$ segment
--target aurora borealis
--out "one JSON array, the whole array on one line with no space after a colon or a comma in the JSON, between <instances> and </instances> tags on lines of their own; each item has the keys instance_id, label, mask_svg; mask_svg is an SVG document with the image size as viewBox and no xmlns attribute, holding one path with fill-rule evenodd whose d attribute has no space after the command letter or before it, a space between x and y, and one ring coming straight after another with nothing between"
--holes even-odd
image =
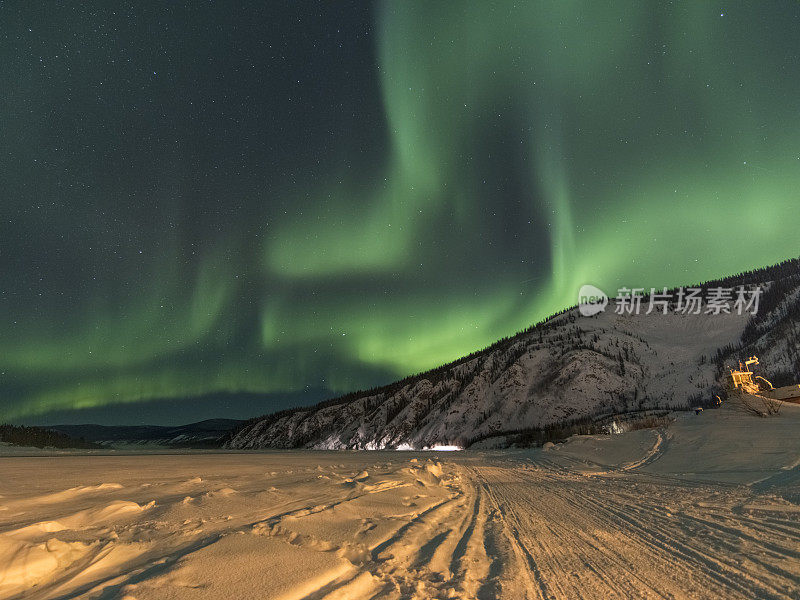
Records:
<instances>
[{"instance_id":1,"label":"aurora borealis","mask_svg":"<svg viewBox=\"0 0 800 600\"><path fill-rule=\"evenodd\" d=\"M800 9L796 2L605 2L564 0L556 2L216 3L6 3L0 6L2 91L0 161L3 185L0 285L0 421L37 422L103 408L110 423L122 406L153 404L163 421L184 422L215 416L243 417L384 382L455 359L576 302L579 286L588 282L606 289L680 285L761 266L800 254ZM260 406L196 405L193 397L229 393L264 394Z\"/></svg>"}]
</instances>

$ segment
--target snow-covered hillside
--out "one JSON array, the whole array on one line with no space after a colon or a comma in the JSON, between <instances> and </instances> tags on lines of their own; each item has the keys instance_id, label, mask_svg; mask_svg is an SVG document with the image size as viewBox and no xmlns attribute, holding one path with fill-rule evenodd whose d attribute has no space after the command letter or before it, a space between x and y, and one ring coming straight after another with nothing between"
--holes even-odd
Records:
<instances>
[{"instance_id":1,"label":"snow-covered hillside","mask_svg":"<svg viewBox=\"0 0 800 600\"><path fill-rule=\"evenodd\" d=\"M225 444L232 448L262 448L371 449L408 447L420 449L445 444L466 447L477 440L519 430L551 426L611 414L654 408L680 408L711 401L718 392L724 365L747 353L762 356L765 375L781 381L798 377L798 336L800 316L800 260L791 260L776 266L705 284L703 288L762 285L766 290L758 314L698 314L666 313L616 314L612 302L606 311L592 317L582 316L576 307L468 357L445 366L375 390L354 394L309 408L285 411L249 422L230 436Z\"/></svg>"}]
</instances>

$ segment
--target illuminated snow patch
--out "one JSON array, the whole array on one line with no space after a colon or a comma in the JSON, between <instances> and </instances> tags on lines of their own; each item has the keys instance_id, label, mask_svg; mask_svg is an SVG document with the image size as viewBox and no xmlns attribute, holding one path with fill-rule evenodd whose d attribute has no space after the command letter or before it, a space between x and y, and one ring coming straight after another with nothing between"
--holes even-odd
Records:
<instances>
[{"instance_id":1,"label":"illuminated snow patch","mask_svg":"<svg viewBox=\"0 0 800 600\"><path fill-rule=\"evenodd\" d=\"M464 449L460 447L453 445L435 445L428 447L423 447L420 451L460 451ZM417 451L417 448L407 443L402 443L395 447L396 451Z\"/></svg>"}]
</instances>

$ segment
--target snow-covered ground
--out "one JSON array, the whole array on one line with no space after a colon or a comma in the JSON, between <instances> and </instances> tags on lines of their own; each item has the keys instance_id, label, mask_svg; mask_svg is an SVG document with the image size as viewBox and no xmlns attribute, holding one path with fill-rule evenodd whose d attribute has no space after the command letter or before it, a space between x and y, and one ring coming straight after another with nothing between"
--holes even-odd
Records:
<instances>
[{"instance_id":1,"label":"snow-covered ground","mask_svg":"<svg viewBox=\"0 0 800 600\"><path fill-rule=\"evenodd\" d=\"M628 598L633 597L798 598L800 585L800 406L786 406L779 417L760 419L726 408L682 415L667 429L638 431L612 436L578 437L545 449L495 452L320 452L192 453L138 455L61 453L57 456L0 457L0 598L248 599L253 598Z\"/></svg>"}]
</instances>

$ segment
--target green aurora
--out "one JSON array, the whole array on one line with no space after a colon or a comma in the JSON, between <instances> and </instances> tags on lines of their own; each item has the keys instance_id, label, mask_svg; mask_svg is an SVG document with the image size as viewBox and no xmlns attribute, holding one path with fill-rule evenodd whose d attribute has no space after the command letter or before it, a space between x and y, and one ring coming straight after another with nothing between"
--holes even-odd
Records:
<instances>
[{"instance_id":1,"label":"green aurora","mask_svg":"<svg viewBox=\"0 0 800 600\"><path fill-rule=\"evenodd\" d=\"M177 421L198 420L189 399L212 392L265 393L264 412L281 407L281 395L314 389L330 395L385 382L453 360L575 303L579 287L588 282L614 293L620 286L680 286L800 255L800 7L794 2L678 3L563 1L522 3L392 2L374 5L267 3L229 8L141 6L114 11L102 3L37 9L25 4L0 8L7 34L0 43L4 89L0 111L3 196L0 285L0 420L35 421L55 412L167 399Z\"/></svg>"}]
</instances>

